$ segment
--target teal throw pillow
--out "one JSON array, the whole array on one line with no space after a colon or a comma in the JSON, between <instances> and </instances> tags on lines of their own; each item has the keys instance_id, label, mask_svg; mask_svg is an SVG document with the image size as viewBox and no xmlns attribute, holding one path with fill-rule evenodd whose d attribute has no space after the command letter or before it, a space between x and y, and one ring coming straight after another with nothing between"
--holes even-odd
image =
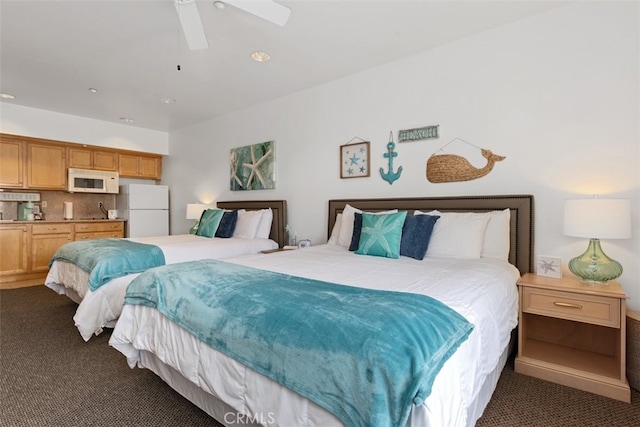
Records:
<instances>
[{"instance_id":1,"label":"teal throw pillow","mask_svg":"<svg viewBox=\"0 0 640 427\"><path fill-rule=\"evenodd\" d=\"M195 235L213 238L214 237L224 213L224 210L220 209L207 209L202 215Z\"/></svg>"},{"instance_id":2,"label":"teal throw pillow","mask_svg":"<svg viewBox=\"0 0 640 427\"><path fill-rule=\"evenodd\" d=\"M403 226L407 215L407 211L385 214L373 214L362 212L362 225L360 239L358 248L354 253L364 255L378 256L397 259L399 256L401 239Z\"/></svg>"}]
</instances>

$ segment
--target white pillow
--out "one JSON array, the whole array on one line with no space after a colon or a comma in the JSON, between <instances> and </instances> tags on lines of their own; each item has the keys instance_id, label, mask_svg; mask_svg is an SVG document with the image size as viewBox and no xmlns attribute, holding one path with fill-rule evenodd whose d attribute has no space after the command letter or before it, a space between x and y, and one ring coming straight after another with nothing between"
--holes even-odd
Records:
<instances>
[{"instance_id":1,"label":"white pillow","mask_svg":"<svg viewBox=\"0 0 640 427\"><path fill-rule=\"evenodd\" d=\"M236 226L232 237L245 238L252 239L256 237L257 230L261 220L262 212L258 210L254 211L249 211L242 209L238 210L238 214Z\"/></svg>"},{"instance_id":2,"label":"white pillow","mask_svg":"<svg viewBox=\"0 0 640 427\"><path fill-rule=\"evenodd\" d=\"M339 232L340 232L341 224L342 213L337 213L336 218L330 237L328 241L329 244L337 244Z\"/></svg>"},{"instance_id":3,"label":"white pillow","mask_svg":"<svg viewBox=\"0 0 640 427\"><path fill-rule=\"evenodd\" d=\"M456 213L432 211L428 213L415 210L414 215L426 214L439 215L440 219L436 222L427 251L426 257L480 258L484 239L484 235L489 218L486 214L468 213Z\"/></svg>"},{"instance_id":4,"label":"white pillow","mask_svg":"<svg viewBox=\"0 0 640 427\"><path fill-rule=\"evenodd\" d=\"M346 204L344 209L342 213L341 224L339 229L338 240L337 244L345 247L349 247L351 243L353 233L354 217L355 213L362 213L363 211ZM377 214L395 213L399 211L396 209L391 210L378 212L372 212L370 213Z\"/></svg>"},{"instance_id":5,"label":"white pillow","mask_svg":"<svg viewBox=\"0 0 640 427\"><path fill-rule=\"evenodd\" d=\"M363 212L359 209L355 208L348 204L347 203L344 209L343 209L339 231L337 244L344 247L349 247L351 242L353 232L354 214Z\"/></svg>"},{"instance_id":6,"label":"white pillow","mask_svg":"<svg viewBox=\"0 0 640 427\"><path fill-rule=\"evenodd\" d=\"M273 217L273 212L271 208L261 210L261 216L260 220L255 237L258 238L268 239L270 234Z\"/></svg>"},{"instance_id":7,"label":"white pillow","mask_svg":"<svg viewBox=\"0 0 640 427\"><path fill-rule=\"evenodd\" d=\"M492 211L485 214L489 219L485 233L483 245L481 253L481 257L486 258L493 258L508 261L510 246L510 211L508 208L501 211Z\"/></svg>"}]
</instances>

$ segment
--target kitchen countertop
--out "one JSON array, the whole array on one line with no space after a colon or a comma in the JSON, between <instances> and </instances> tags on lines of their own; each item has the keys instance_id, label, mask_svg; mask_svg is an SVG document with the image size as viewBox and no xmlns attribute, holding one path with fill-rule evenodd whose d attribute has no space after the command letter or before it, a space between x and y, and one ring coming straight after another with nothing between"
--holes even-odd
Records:
<instances>
[{"instance_id":1,"label":"kitchen countertop","mask_svg":"<svg viewBox=\"0 0 640 427\"><path fill-rule=\"evenodd\" d=\"M26 224L49 223L71 223L102 222L125 222L126 220L121 218L113 219L89 218L84 219L79 217L78 219L66 220L35 220L31 221L25 220L0 220L0 224Z\"/></svg>"}]
</instances>

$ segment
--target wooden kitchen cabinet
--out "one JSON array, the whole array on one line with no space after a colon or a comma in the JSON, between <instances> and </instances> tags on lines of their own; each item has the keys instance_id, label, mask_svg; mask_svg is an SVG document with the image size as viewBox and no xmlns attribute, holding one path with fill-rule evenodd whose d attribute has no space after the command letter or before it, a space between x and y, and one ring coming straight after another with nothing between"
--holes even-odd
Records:
<instances>
[{"instance_id":1,"label":"wooden kitchen cabinet","mask_svg":"<svg viewBox=\"0 0 640 427\"><path fill-rule=\"evenodd\" d=\"M118 167L118 156L116 152L104 151L96 150L91 148L77 147L79 148L71 147L68 150L68 167L85 169L111 171L117 171Z\"/></svg>"},{"instance_id":2,"label":"wooden kitchen cabinet","mask_svg":"<svg viewBox=\"0 0 640 427\"><path fill-rule=\"evenodd\" d=\"M32 224L31 241L31 272L48 272L49 268L49 263L52 257L58 248L72 240L72 224L55 223Z\"/></svg>"},{"instance_id":3,"label":"wooden kitchen cabinet","mask_svg":"<svg viewBox=\"0 0 640 427\"><path fill-rule=\"evenodd\" d=\"M29 255L28 249L29 239L28 226L23 224L0 224L0 284L3 277L12 276L28 273L29 267L28 259Z\"/></svg>"},{"instance_id":4,"label":"wooden kitchen cabinet","mask_svg":"<svg viewBox=\"0 0 640 427\"><path fill-rule=\"evenodd\" d=\"M35 189L58 190L66 190L67 178L66 157L67 159L67 147L63 145L32 143L27 143L27 187Z\"/></svg>"},{"instance_id":5,"label":"wooden kitchen cabinet","mask_svg":"<svg viewBox=\"0 0 640 427\"><path fill-rule=\"evenodd\" d=\"M122 177L157 180L161 179L162 171L162 155L79 144L10 134L0 133L0 189L67 190L67 167L86 169L110 171L118 171Z\"/></svg>"},{"instance_id":6,"label":"wooden kitchen cabinet","mask_svg":"<svg viewBox=\"0 0 640 427\"><path fill-rule=\"evenodd\" d=\"M152 179L161 180L162 157L158 155L149 156L145 155L128 154L118 153L118 161L119 167L118 171L121 177L126 177Z\"/></svg>"},{"instance_id":7,"label":"wooden kitchen cabinet","mask_svg":"<svg viewBox=\"0 0 640 427\"><path fill-rule=\"evenodd\" d=\"M103 221L25 221L6 223L0 223L0 289L42 284L49 270L49 263L58 248L67 243L77 240L108 238L124 238L124 220L105 220Z\"/></svg>"},{"instance_id":8,"label":"wooden kitchen cabinet","mask_svg":"<svg viewBox=\"0 0 640 427\"><path fill-rule=\"evenodd\" d=\"M9 188L22 188L25 186L24 167L24 142L10 138L6 138L3 136L0 140L0 187Z\"/></svg>"},{"instance_id":9,"label":"wooden kitchen cabinet","mask_svg":"<svg viewBox=\"0 0 640 427\"><path fill-rule=\"evenodd\" d=\"M74 225L75 235L74 241L82 240L106 238L124 238L124 222L120 221L116 221L114 222L86 223L77 223Z\"/></svg>"}]
</instances>

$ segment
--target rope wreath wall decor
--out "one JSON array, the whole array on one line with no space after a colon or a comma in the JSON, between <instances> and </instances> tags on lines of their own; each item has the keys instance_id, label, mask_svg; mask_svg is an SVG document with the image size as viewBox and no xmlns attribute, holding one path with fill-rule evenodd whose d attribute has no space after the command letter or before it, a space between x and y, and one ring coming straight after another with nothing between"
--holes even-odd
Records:
<instances>
[{"instance_id":1,"label":"rope wreath wall decor","mask_svg":"<svg viewBox=\"0 0 640 427\"><path fill-rule=\"evenodd\" d=\"M468 144L480 150L482 154L487 160L487 164L481 168L476 168L465 158L459 155L445 154L432 154L426 164L426 176L428 181L433 183L456 182L472 180L477 179L486 175L493 169L495 162L502 161L505 157L493 153L489 150L478 147L460 138L455 138L437 151L442 151L445 147L453 142L458 140Z\"/></svg>"}]
</instances>

